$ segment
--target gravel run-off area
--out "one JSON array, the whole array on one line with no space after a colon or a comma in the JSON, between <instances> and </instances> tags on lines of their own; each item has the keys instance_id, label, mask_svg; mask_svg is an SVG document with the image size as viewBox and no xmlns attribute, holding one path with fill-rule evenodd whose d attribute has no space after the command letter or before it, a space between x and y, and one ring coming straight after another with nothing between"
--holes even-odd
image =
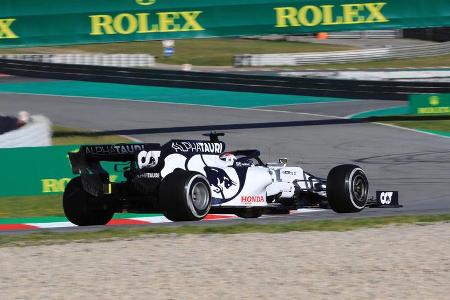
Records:
<instances>
[{"instance_id":1,"label":"gravel run-off area","mask_svg":"<svg viewBox=\"0 0 450 300\"><path fill-rule=\"evenodd\" d=\"M450 299L450 222L428 225L412 225L392 226L376 229L364 229L347 232L295 232L279 234L193 235L168 235L89 243L75 242L67 244L0 248L0 281L1 299L222 299Z\"/></svg>"}]
</instances>

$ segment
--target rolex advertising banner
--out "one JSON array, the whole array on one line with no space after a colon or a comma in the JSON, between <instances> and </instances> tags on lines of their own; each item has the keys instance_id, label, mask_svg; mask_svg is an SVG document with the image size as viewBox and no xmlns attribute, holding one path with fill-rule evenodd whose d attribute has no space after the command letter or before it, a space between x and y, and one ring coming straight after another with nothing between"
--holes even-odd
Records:
<instances>
[{"instance_id":1,"label":"rolex advertising banner","mask_svg":"<svg viewBox=\"0 0 450 300\"><path fill-rule=\"evenodd\" d=\"M2 159L2 172L0 172L0 196L25 196L34 195L57 194L64 192L65 187L72 177L77 176L72 171L68 156L68 151L78 151L79 146L72 146L35 147L31 148L10 148L0 149L0 156ZM123 176L119 173L114 171L114 163L108 162L102 162L102 166L111 174L110 180L114 182L123 180Z\"/></svg>"},{"instance_id":2,"label":"rolex advertising banner","mask_svg":"<svg viewBox=\"0 0 450 300\"><path fill-rule=\"evenodd\" d=\"M412 114L424 115L437 114L443 114L450 115L450 94L420 94L418 95L409 95L409 113Z\"/></svg>"},{"instance_id":3,"label":"rolex advertising banner","mask_svg":"<svg viewBox=\"0 0 450 300\"><path fill-rule=\"evenodd\" d=\"M144 40L152 40L228 36L274 34L292 34L329 31L383 29L442 26L450 26L450 9L449 0L386 0L382 1L344 0L223 0L0 0L0 47L6 47L95 43Z\"/></svg>"}]
</instances>

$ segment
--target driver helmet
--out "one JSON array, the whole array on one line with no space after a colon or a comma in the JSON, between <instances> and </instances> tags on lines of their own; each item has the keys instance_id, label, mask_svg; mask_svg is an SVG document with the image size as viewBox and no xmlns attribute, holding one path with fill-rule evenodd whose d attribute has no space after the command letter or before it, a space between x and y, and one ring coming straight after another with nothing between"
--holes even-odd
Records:
<instances>
[{"instance_id":1,"label":"driver helmet","mask_svg":"<svg viewBox=\"0 0 450 300\"><path fill-rule=\"evenodd\" d=\"M220 159L226 162L228 166L232 166L235 162L237 159L237 157L232 153L226 152L228 153L223 153L220 157Z\"/></svg>"}]
</instances>

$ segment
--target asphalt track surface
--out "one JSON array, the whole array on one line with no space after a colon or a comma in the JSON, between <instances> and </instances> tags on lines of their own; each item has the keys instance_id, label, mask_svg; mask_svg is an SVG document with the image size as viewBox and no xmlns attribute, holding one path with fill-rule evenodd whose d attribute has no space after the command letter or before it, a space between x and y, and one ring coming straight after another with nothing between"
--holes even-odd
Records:
<instances>
[{"instance_id":1,"label":"asphalt track surface","mask_svg":"<svg viewBox=\"0 0 450 300\"><path fill-rule=\"evenodd\" d=\"M172 138L199 139L206 128L219 128L227 134L224 138L228 149L260 149L264 160L273 161L280 157L288 157L291 165L300 164L307 171L318 176L326 177L329 170L337 164L351 163L361 165L368 175L371 193L377 190L398 190L403 208L395 209L367 209L357 214L339 214L329 211L279 216L253 220L240 219L195 223L202 226L246 222L267 223L303 220L331 219L408 214L427 214L450 213L450 139L438 136L371 123L348 123L343 117L359 112L398 105L402 102L364 100L335 103L307 104L243 109L149 102L135 102L101 99L70 97L8 94L0 94L0 113L13 114L20 110L26 110L34 114L43 114L49 117L54 123L69 127L93 129L115 133L126 133L141 141L164 143ZM152 225L148 226L178 226L186 223ZM81 230L80 228L67 228L59 230L66 231ZM100 227L90 227L82 230L96 230Z\"/></svg>"}]
</instances>

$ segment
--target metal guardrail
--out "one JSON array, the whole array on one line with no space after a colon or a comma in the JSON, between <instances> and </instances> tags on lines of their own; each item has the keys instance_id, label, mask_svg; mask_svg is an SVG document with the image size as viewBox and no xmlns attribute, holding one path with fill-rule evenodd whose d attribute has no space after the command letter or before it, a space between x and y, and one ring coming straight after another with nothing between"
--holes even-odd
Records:
<instances>
[{"instance_id":1,"label":"metal guardrail","mask_svg":"<svg viewBox=\"0 0 450 300\"><path fill-rule=\"evenodd\" d=\"M2 54L0 58L5 59L29 61L36 62L69 64L82 65L111 66L116 67L151 67L155 65L155 57L147 54Z\"/></svg>"},{"instance_id":2,"label":"metal guardrail","mask_svg":"<svg viewBox=\"0 0 450 300\"><path fill-rule=\"evenodd\" d=\"M238 67L259 66L296 66L314 64L339 63L367 61L385 59L404 58L408 58L424 56L432 56L450 54L450 42L445 43L440 43L433 45L417 45L402 47L391 47L368 49L363 50L343 51L308 53L291 53L269 54L248 54L238 55L234 57L234 65Z\"/></svg>"},{"instance_id":3,"label":"metal guardrail","mask_svg":"<svg viewBox=\"0 0 450 300\"><path fill-rule=\"evenodd\" d=\"M450 93L450 83L420 82L407 82L348 80L297 78L274 76L215 73L211 72L196 72L125 68L55 64L4 60L0 60L0 73L29 77L87 81L170 87L247 92L331 97L353 99L403 100L407 100L409 94L432 93Z\"/></svg>"},{"instance_id":4,"label":"metal guardrail","mask_svg":"<svg viewBox=\"0 0 450 300\"><path fill-rule=\"evenodd\" d=\"M402 36L402 31L400 30L369 30L367 31L350 31L336 32L332 32L328 33L328 38L341 39L357 39L361 38L370 39L387 39L398 38Z\"/></svg>"},{"instance_id":5,"label":"metal guardrail","mask_svg":"<svg viewBox=\"0 0 450 300\"><path fill-rule=\"evenodd\" d=\"M51 128L51 122L44 116L37 115L35 116L31 116L29 123L17 129L0 135L0 148L32 147L48 146L52 146L51 135L52 135Z\"/></svg>"}]
</instances>

